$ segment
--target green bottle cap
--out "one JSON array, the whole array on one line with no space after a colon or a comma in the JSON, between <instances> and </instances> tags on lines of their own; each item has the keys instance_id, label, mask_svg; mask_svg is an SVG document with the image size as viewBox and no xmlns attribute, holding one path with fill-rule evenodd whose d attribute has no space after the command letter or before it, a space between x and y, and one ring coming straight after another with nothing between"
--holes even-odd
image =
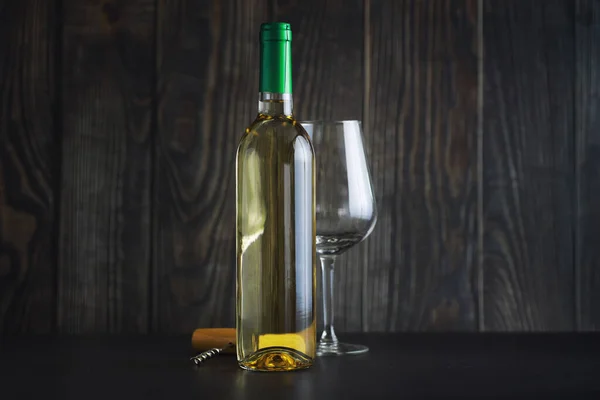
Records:
<instances>
[{"instance_id":1,"label":"green bottle cap","mask_svg":"<svg viewBox=\"0 0 600 400\"><path fill-rule=\"evenodd\" d=\"M260 77L259 92L284 93L292 94L291 59L291 43L292 37L290 23L274 22L272 23L264 23L261 25L260 38Z\"/></svg>"}]
</instances>

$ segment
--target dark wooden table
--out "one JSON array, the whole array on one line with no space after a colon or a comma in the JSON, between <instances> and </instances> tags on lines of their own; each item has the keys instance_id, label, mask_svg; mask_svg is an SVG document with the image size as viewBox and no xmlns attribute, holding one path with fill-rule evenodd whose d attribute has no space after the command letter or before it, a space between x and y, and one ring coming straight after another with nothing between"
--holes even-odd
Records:
<instances>
[{"instance_id":1,"label":"dark wooden table","mask_svg":"<svg viewBox=\"0 0 600 400\"><path fill-rule=\"evenodd\" d=\"M238 368L234 356L220 356L197 368L187 360L191 353L188 336L170 337L33 337L3 338L0 349L0 398L5 399L142 399L363 399L391 398L396 399L431 398L513 398L517 395L567 399L600 398L600 336L596 334L406 334L343 335L347 339L370 345L371 351L367 355L349 357L321 358L313 369L290 373L261 373L244 371Z\"/></svg>"}]
</instances>

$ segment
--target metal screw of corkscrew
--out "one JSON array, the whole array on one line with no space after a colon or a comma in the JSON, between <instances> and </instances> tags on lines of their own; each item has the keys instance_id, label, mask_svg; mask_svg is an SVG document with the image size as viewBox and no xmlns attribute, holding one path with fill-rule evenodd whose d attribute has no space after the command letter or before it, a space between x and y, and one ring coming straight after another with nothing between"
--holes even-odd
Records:
<instances>
[{"instance_id":1,"label":"metal screw of corkscrew","mask_svg":"<svg viewBox=\"0 0 600 400\"><path fill-rule=\"evenodd\" d=\"M191 362L192 360L196 366L198 366L209 359L210 359L217 355L233 346L234 346L234 344L230 342L225 346L221 348L214 348L207 351L201 353L195 356L190 358Z\"/></svg>"}]
</instances>

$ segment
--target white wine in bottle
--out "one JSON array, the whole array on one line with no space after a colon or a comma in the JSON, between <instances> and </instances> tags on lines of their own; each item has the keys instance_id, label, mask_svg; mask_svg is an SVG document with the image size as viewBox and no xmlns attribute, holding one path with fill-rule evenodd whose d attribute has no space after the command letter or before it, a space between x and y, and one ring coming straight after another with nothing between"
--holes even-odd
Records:
<instances>
[{"instance_id":1,"label":"white wine in bottle","mask_svg":"<svg viewBox=\"0 0 600 400\"><path fill-rule=\"evenodd\" d=\"M260 39L261 62L258 116L245 131L239 143L236 160L237 292L236 312L237 356L240 367L250 370L265 371L286 371L307 368L313 364L316 350L315 287L315 221L314 152L308 135L292 114L291 65L291 29L288 23L266 23L261 26Z\"/></svg>"}]
</instances>

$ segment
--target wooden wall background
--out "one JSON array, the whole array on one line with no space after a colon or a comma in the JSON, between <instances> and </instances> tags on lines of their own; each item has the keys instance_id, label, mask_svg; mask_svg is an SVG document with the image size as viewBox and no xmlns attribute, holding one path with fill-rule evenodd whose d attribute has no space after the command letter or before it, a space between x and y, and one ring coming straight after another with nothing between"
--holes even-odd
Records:
<instances>
[{"instance_id":1,"label":"wooden wall background","mask_svg":"<svg viewBox=\"0 0 600 400\"><path fill-rule=\"evenodd\" d=\"M532 331L595 330L600 328L600 41L600 0L0 0L0 333L189 332L196 327L234 325L234 156L237 140L256 110L259 23L274 18L292 23L296 112L298 118L362 118L381 217L371 237L341 258L337 272L337 327L343 331L445 330L478 331Z\"/></svg>"}]
</instances>

